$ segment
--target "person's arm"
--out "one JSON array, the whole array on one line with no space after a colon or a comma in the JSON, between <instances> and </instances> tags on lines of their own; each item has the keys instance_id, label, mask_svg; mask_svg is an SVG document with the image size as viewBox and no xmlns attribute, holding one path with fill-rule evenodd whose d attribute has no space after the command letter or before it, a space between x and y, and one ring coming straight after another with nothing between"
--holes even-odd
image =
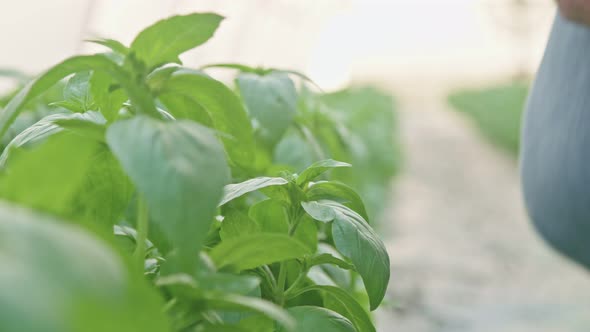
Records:
<instances>
[{"instance_id":1,"label":"person's arm","mask_svg":"<svg viewBox=\"0 0 590 332\"><path fill-rule=\"evenodd\" d=\"M561 14L565 17L573 21L584 24L590 25L590 0L557 0L560 10Z\"/></svg>"}]
</instances>

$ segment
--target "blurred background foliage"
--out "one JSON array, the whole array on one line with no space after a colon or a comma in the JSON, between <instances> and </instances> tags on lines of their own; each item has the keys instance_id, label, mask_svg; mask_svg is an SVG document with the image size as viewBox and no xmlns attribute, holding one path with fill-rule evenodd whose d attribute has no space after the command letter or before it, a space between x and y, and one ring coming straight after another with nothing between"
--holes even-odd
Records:
<instances>
[{"instance_id":1,"label":"blurred background foliage","mask_svg":"<svg viewBox=\"0 0 590 332\"><path fill-rule=\"evenodd\" d=\"M497 146L505 150L515 157L518 156L521 124L521 121L530 83L522 81L515 81L506 84L476 89L466 89L455 92L449 96L448 100L450 104L473 122L485 137Z\"/></svg>"}]
</instances>

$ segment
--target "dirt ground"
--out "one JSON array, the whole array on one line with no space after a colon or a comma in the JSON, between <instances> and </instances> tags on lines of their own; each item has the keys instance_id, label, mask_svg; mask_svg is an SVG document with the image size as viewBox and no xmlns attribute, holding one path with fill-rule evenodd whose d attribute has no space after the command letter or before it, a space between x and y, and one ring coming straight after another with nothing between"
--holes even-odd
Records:
<instances>
[{"instance_id":1,"label":"dirt ground","mask_svg":"<svg viewBox=\"0 0 590 332\"><path fill-rule=\"evenodd\" d=\"M590 331L590 274L554 253L536 235L527 220L520 195L517 162L488 144L468 122L445 104L444 92L427 95L399 95L399 111L401 138L404 151L404 170L394 183L391 205L384 222L388 236L386 240L392 263L392 274L389 292L389 303L377 313L378 330L385 332L583 332Z\"/></svg>"}]
</instances>

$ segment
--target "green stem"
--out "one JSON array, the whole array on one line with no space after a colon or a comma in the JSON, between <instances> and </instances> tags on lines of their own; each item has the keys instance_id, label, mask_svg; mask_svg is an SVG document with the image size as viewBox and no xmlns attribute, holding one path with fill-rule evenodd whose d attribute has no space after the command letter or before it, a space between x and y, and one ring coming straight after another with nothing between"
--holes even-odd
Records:
<instances>
[{"instance_id":1,"label":"green stem","mask_svg":"<svg viewBox=\"0 0 590 332\"><path fill-rule=\"evenodd\" d=\"M147 240L149 223L147 206L143 198L144 197L139 196L137 203L137 225L136 248L133 255L139 269L143 273L146 251L146 242Z\"/></svg>"},{"instance_id":2,"label":"green stem","mask_svg":"<svg viewBox=\"0 0 590 332\"><path fill-rule=\"evenodd\" d=\"M277 285L277 292L276 297L277 303L281 306L285 305L284 304L284 295L286 280L287 274L286 276L287 269L286 262L281 262L280 265L278 280Z\"/></svg>"},{"instance_id":3,"label":"green stem","mask_svg":"<svg viewBox=\"0 0 590 332\"><path fill-rule=\"evenodd\" d=\"M300 274L290 287L285 291L284 296L285 299L289 299L294 291L296 290L300 283L304 281L305 276L307 275L307 271L302 271Z\"/></svg>"}]
</instances>

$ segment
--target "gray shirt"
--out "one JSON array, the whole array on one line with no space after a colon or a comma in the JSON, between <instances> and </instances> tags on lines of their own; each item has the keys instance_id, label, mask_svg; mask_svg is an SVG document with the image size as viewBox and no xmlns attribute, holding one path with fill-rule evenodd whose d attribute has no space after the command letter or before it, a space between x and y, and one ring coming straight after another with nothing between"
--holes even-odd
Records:
<instances>
[{"instance_id":1,"label":"gray shirt","mask_svg":"<svg viewBox=\"0 0 590 332\"><path fill-rule=\"evenodd\" d=\"M558 15L555 21L543 61L529 97L522 137L521 168L524 197L531 218L536 227L546 240L565 255L590 268L590 28L570 22Z\"/></svg>"}]
</instances>

